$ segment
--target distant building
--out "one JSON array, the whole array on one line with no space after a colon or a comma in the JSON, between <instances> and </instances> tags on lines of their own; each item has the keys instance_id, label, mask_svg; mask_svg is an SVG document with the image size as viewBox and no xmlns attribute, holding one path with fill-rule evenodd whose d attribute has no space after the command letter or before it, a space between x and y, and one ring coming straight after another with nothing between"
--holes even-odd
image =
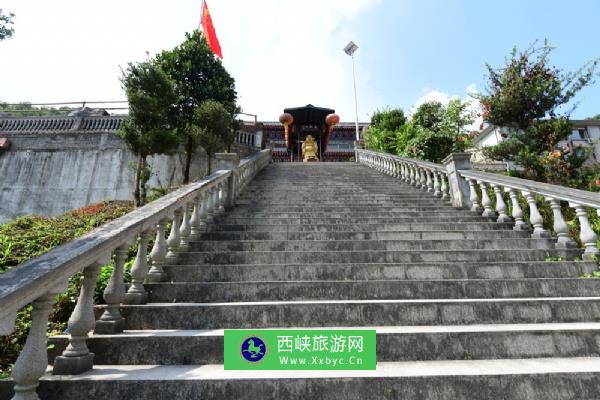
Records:
<instances>
[{"instance_id":1,"label":"distant building","mask_svg":"<svg viewBox=\"0 0 600 400\"><path fill-rule=\"evenodd\" d=\"M585 147L592 147L593 150L588 161L591 163L600 162L600 120L572 120L573 126L573 131L567 140L559 142L558 146L561 150L570 152L574 151L576 152ZM485 159L480 148L496 145L510 137L510 132L507 128L490 125L477 136L473 139L471 152L473 153L473 160L477 162Z\"/></svg>"}]
</instances>

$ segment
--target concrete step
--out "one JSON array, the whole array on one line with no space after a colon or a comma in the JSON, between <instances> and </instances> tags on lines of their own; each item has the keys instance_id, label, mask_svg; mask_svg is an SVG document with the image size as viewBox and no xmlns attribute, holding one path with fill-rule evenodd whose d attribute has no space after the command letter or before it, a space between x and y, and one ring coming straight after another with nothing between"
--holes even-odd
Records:
<instances>
[{"instance_id":1,"label":"concrete step","mask_svg":"<svg viewBox=\"0 0 600 400\"><path fill-rule=\"evenodd\" d=\"M467 249L459 250L436 250L420 251L416 250L390 251L286 251L269 251L261 252L257 251L197 252L180 253L178 263L187 264L281 264L290 263L294 264L309 263L425 263L448 262L486 262L499 260L506 261L536 261L543 260L547 257L556 257L564 253L552 250L511 249L507 250ZM567 260L581 255L581 250L573 249L568 252Z\"/></svg>"},{"instance_id":2,"label":"concrete step","mask_svg":"<svg viewBox=\"0 0 600 400\"><path fill-rule=\"evenodd\" d=\"M351 240L347 241L339 240L318 241L314 240L277 240L263 241L259 240L245 241L208 241L192 242L190 247L192 251L206 252L211 251L219 252L232 251L256 252L273 251L312 251L329 251L333 252L342 251L373 251L377 250L386 251L419 250L426 251L431 250L490 249L554 249L554 241L549 239L503 238L502 239L478 240L442 240L438 239L426 240Z\"/></svg>"},{"instance_id":3,"label":"concrete step","mask_svg":"<svg viewBox=\"0 0 600 400\"><path fill-rule=\"evenodd\" d=\"M318 217L294 218L281 218L277 216L261 218L237 218L224 215L213 222L215 224L251 225L255 224L266 225L297 225L310 226L320 224L328 224L332 225L341 224L375 224L379 223L386 224L413 224L436 223L458 223L479 222L492 221L488 218L486 218L476 215L436 215L435 213L427 216L417 217L394 217L380 216L376 215L363 217L350 215L338 217Z\"/></svg>"},{"instance_id":4,"label":"concrete step","mask_svg":"<svg viewBox=\"0 0 600 400\"><path fill-rule=\"evenodd\" d=\"M491 261L482 263L392 264L373 263L369 264L350 263L346 264L300 264L214 265L180 265L164 267L170 280L177 282L217 281L222 282L260 281L329 280L421 280L444 279L508 279L531 278L569 278L591 273L597 269L597 265L592 262L511 262Z\"/></svg>"},{"instance_id":5,"label":"concrete step","mask_svg":"<svg viewBox=\"0 0 600 400\"><path fill-rule=\"evenodd\" d=\"M178 366L158 366L154 365L124 366L112 365L100 366L79 376L66 377L47 375L42 378L38 391L43 399L51 400L88 399L126 399L130 400L197 399L200 392L205 400L310 399L335 400L339 399L354 400L374 399L391 400L403 399L420 400L443 399L469 400L478 399L534 399L555 400L600 398L600 359L595 358L534 359L433 361L380 363L376 371L224 371L222 364ZM5 381L1 387L3 398L10 398L11 381Z\"/></svg>"},{"instance_id":6,"label":"concrete step","mask_svg":"<svg viewBox=\"0 0 600 400\"><path fill-rule=\"evenodd\" d=\"M419 231L357 232L282 232L264 232L242 231L226 231L205 233L201 234L196 242L215 241L258 241L281 240L300 241L304 240L313 241L327 241L332 240L349 241L372 240L439 240L443 241L454 240L460 241L465 240L501 240L518 238L527 239L531 238L531 232L525 231L503 230L498 230L494 231Z\"/></svg>"},{"instance_id":7,"label":"concrete step","mask_svg":"<svg viewBox=\"0 0 600 400\"><path fill-rule=\"evenodd\" d=\"M377 334L377 363L394 361L507 359L553 357L600 357L600 323L572 323L566 324L477 325L467 326L409 326L375 327ZM94 360L96 365L140 365L145 364L158 365L223 364L223 330L149 330L145 331L129 331L114 335L91 335L87 345L95 355ZM49 337L50 344L49 357L50 362L65 349L68 343L68 335ZM359 327L344 327L344 329L362 329Z\"/></svg>"},{"instance_id":8,"label":"concrete step","mask_svg":"<svg viewBox=\"0 0 600 400\"><path fill-rule=\"evenodd\" d=\"M352 223L324 224L320 223L308 225L295 224L290 226L284 225L244 224L209 224L207 231L241 231L272 232L337 232L341 231L348 232L369 232L376 231L381 232L396 231L459 231L463 230L468 231L499 230L512 230L513 225L509 223L499 223L488 221L490 222L462 222L398 223Z\"/></svg>"},{"instance_id":9,"label":"concrete step","mask_svg":"<svg viewBox=\"0 0 600 400\"><path fill-rule=\"evenodd\" d=\"M309 210L304 212L277 212L271 211L259 212L229 212L221 215L219 219L249 219L254 220L280 218L299 219L316 218L347 219L362 218L408 218L439 217L452 217L461 216L465 217L480 216L468 210L430 208L424 211L414 206L413 211L409 210L390 211L374 210L369 210L357 212L325 212L313 210Z\"/></svg>"},{"instance_id":10,"label":"concrete step","mask_svg":"<svg viewBox=\"0 0 600 400\"><path fill-rule=\"evenodd\" d=\"M436 201L429 204L410 204L405 206L389 205L380 205L375 211L372 204L368 203L361 204L343 205L339 204L335 205L309 204L310 205L293 205L289 204L283 205L273 205L269 206L258 203L252 204L252 207L246 207L246 204L238 204L238 207L227 213L230 215L242 215L247 214L256 215L261 214L294 213L319 212L324 213L358 213L365 212L370 213L382 211L385 212L398 212L411 211L430 210L457 211L462 209L452 207L449 203Z\"/></svg>"},{"instance_id":11,"label":"concrete step","mask_svg":"<svg viewBox=\"0 0 600 400\"><path fill-rule=\"evenodd\" d=\"M423 280L313 281L286 281L210 282L151 283L144 286L149 293L149 301L160 303L194 303L268 301L335 300L372 300L381 299L385 300L404 299L482 299L556 297L592 297L600 294L600 280L596 279L538 279L482 280Z\"/></svg>"},{"instance_id":12,"label":"concrete step","mask_svg":"<svg viewBox=\"0 0 600 400\"><path fill-rule=\"evenodd\" d=\"M219 329L268 328L302 326L309 327L326 326L366 326L433 325L506 324L564 322L595 322L600 320L600 297L579 297L575 298L465 299L393 300L286 301L276 302L210 303L151 303L144 305L122 305L121 310L126 319L125 329L135 330L158 329ZM95 306L98 317L106 306Z\"/></svg>"}]
</instances>

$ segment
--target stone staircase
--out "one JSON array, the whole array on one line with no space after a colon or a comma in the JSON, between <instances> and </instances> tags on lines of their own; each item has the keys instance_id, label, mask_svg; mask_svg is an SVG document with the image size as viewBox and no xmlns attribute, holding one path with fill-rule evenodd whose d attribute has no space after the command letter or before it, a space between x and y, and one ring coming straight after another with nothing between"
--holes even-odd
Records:
<instances>
[{"instance_id":1,"label":"stone staircase","mask_svg":"<svg viewBox=\"0 0 600 400\"><path fill-rule=\"evenodd\" d=\"M551 239L531 239L529 232L513 230L511 224L499 223L457 208L414 187L359 164L273 164L265 168L243 191L234 210L218 215L188 252L180 254L178 264L165 266L170 282L147 284L149 304L122 306L127 332L115 335L93 335L87 343L95 356L94 370L77 376L45 376L38 389L42 399L162 399L167 398L240 399L600 399L600 343L600 280L577 278L596 269L594 262L543 261L556 256ZM377 371L223 371L223 328L272 328L276 327L368 327L377 329ZM67 336L52 338L54 356L61 353L67 342Z\"/></svg>"}]
</instances>

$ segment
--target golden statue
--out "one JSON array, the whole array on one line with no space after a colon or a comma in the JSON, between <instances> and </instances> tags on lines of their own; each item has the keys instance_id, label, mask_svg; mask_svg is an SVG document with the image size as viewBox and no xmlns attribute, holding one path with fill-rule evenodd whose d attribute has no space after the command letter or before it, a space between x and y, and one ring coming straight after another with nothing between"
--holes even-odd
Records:
<instances>
[{"instance_id":1,"label":"golden statue","mask_svg":"<svg viewBox=\"0 0 600 400\"><path fill-rule=\"evenodd\" d=\"M303 162L318 161L318 145L312 135L307 135L304 142L302 144Z\"/></svg>"}]
</instances>

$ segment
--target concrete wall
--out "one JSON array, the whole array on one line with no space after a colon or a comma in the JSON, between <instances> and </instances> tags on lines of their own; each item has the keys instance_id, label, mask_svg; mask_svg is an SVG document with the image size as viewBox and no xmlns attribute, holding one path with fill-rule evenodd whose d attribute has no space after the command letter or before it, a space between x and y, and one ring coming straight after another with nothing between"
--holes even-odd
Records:
<instances>
[{"instance_id":1,"label":"concrete wall","mask_svg":"<svg viewBox=\"0 0 600 400\"><path fill-rule=\"evenodd\" d=\"M0 131L0 137L8 138L10 145L9 150L0 150L0 224L18 216L28 214L51 216L76 208L104 200L131 200L134 187L134 170L129 166L137 160L121 140L114 133L66 132L55 134L6 133ZM178 185L182 182L184 157L183 151L169 156L162 155L149 158L153 172L148 187L169 187ZM200 148L195 156L191 171L192 179L204 176L207 169L205 152ZM231 151L237 150L235 145Z\"/></svg>"}]
</instances>

